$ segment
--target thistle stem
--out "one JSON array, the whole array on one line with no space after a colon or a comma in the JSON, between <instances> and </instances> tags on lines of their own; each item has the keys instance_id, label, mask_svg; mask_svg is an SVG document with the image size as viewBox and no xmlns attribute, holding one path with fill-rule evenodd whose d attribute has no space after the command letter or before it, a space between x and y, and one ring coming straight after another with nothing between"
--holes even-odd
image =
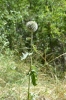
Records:
<instances>
[{"instance_id":1,"label":"thistle stem","mask_svg":"<svg viewBox=\"0 0 66 100\"><path fill-rule=\"evenodd\" d=\"M32 56L31 54L31 60L30 64L29 77L28 90L28 100L30 100L30 73L32 69L32 63L33 65ZM33 32L31 32L31 52L32 54L33 46Z\"/></svg>"},{"instance_id":2,"label":"thistle stem","mask_svg":"<svg viewBox=\"0 0 66 100\"><path fill-rule=\"evenodd\" d=\"M33 50L33 31L31 34L31 54ZM32 61L32 54L31 57L31 67L33 62ZM30 69L31 69L31 68L30 67Z\"/></svg>"},{"instance_id":3,"label":"thistle stem","mask_svg":"<svg viewBox=\"0 0 66 100\"><path fill-rule=\"evenodd\" d=\"M29 78L28 89L28 99L26 100L30 100L30 76L29 74Z\"/></svg>"}]
</instances>

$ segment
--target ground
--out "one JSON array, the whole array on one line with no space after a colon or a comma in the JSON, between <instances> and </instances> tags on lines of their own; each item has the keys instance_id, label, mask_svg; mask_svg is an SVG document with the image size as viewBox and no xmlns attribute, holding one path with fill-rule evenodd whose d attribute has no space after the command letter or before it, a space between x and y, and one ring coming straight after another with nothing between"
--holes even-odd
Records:
<instances>
[{"instance_id":1,"label":"ground","mask_svg":"<svg viewBox=\"0 0 66 100\"><path fill-rule=\"evenodd\" d=\"M29 64L27 64L24 62L18 61L17 63L14 61L16 60L11 57L10 60L7 56L7 58L5 57L1 57L0 60L0 100L27 100L28 83L28 75L25 73L27 73L29 68ZM60 79L55 76L53 77L48 76L50 75L44 74L44 73L39 71L38 73L37 80L37 84L38 85L34 86L31 84L30 90L31 98L30 100L66 100L66 76L64 79Z\"/></svg>"}]
</instances>

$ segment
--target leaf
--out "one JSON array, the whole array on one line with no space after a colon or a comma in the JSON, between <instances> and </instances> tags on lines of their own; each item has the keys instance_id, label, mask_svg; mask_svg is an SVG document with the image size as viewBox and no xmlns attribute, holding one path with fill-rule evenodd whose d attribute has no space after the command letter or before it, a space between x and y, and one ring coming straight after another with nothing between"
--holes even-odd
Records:
<instances>
[{"instance_id":1,"label":"leaf","mask_svg":"<svg viewBox=\"0 0 66 100\"><path fill-rule=\"evenodd\" d=\"M30 53L26 52L27 53L22 53L23 56L21 56L21 60L23 60L27 58L27 57L32 55L34 53Z\"/></svg>"},{"instance_id":2,"label":"leaf","mask_svg":"<svg viewBox=\"0 0 66 100\"><path fill-rule=\"evenodd\" d=\"M33 50L37 53L38 51L36 46L35 45L31 45L33 46Z\"/></svg>"},{"instance_id":3,"label":"leaf","mask_svg":"<svg viewBox=\"0 0 66 100\"><path fill-rule=\"evenodd\" d=\"M36 82L37 76L35 71L33 69L30 74L32 82L32 83L35 87L37 85Z\"/></svg>"}]
</instances>

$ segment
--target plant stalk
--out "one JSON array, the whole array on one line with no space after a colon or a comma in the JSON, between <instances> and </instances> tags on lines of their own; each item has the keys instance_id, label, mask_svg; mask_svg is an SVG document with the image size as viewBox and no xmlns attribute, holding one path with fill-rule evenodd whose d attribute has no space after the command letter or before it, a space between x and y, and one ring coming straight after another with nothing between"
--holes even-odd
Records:
<instances>
[{"instance_id":1,"label":"plant stalk","mask_svg":"<svg viewBox=\"0 0 66 100\"><path fill-rule=\"evenodd\" d=\"M32 54L31 56L31 60L30 64L29 77L28 90L28 100L30 100L30 75L32 68L33 61L32 58ZM31 32L31 54L33 50L33 32Z\"/></svg>"}]
</instances>

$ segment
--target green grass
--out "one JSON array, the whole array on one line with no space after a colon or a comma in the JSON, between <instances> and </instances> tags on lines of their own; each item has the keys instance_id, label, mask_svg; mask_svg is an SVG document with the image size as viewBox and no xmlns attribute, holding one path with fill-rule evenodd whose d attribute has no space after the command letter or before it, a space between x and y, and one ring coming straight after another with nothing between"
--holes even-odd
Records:
<instances>
[{"instance_id":1,"label":"green grass","mask_svg":"<svg viewBox=\"0 0 66 100\"><path fill-rule=\"evenodd\" d=\"M5 56L1 55L0 58L0 100L27 100L28 83L28 77L27 73L29 69L29 64L21 61L19 60L14 60L17 59L12 56ZM41 98L45 98L47 100L66 100L66 79L64 78L65 79L60 79L60 80L55 76L51 78L51 77L47 75L42 72L39 71L38 73L38 77L37 84L35 87L31 84L30 93L31 93L31 97L32 99L30 100L44 100Z\"/></svg>"}]
</instances>

